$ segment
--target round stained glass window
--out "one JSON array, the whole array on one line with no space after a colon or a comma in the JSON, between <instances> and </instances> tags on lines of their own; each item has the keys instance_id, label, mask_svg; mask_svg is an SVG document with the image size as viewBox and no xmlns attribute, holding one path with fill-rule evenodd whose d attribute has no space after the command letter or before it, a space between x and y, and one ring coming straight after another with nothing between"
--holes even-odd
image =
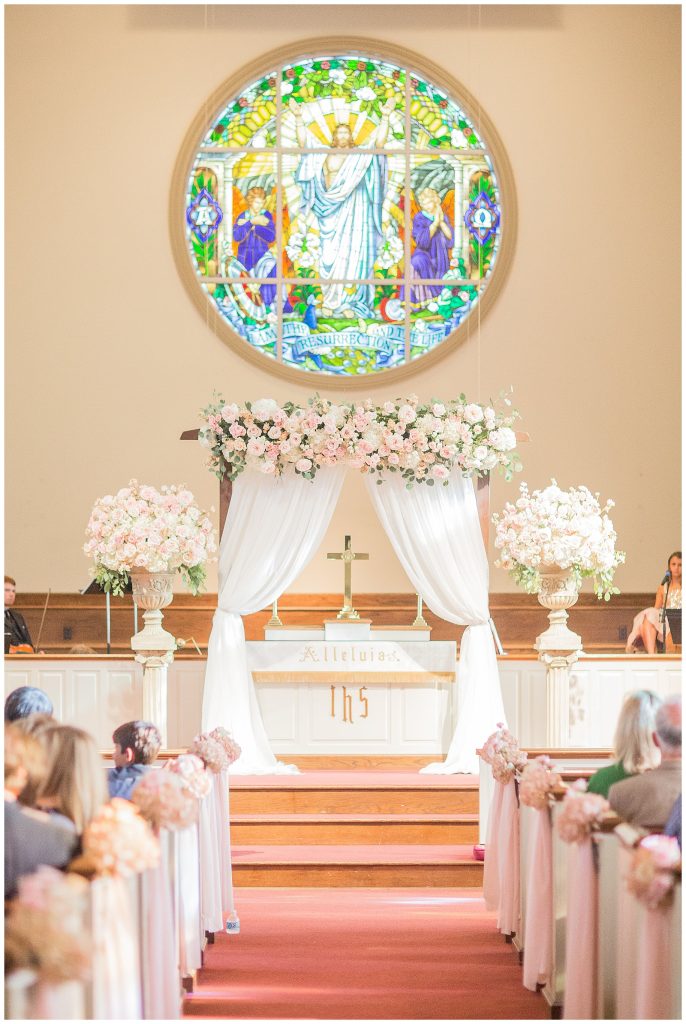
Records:
<instances>
[{"instance_id":1,"label":"round stained glass window","mask_svg":"<svg viewBox=\"0 0 686 1024\"><path fill-rule=\"evenodd\" d=\"M357 47L309 50L318 57L270 59L263 69L224 86L196 119L179 162L173 194L172 230L180 268L205 316L220 335L266 368L287 370L289 376L327 375L330 384L359 382L360 377L417 369L457 342L494 297L493 279L501 276L514 240L514 204L504 151L483 113L463 89L440 78L440 72L383 47L373 56Z\"/></svg>"}]
</instances>

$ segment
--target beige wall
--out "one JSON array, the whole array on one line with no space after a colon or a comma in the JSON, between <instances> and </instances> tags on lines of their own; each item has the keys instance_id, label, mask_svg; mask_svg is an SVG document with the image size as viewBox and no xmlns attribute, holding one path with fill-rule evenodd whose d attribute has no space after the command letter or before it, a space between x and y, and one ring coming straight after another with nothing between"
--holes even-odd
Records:
<instances>
[{"instance_id":1,"label":"beige wall","mask_svg":"<svg viewBox=\"0 0 686 1024\"><path fill-rule=\"evenodd\" d=\"M554 474L562 485L582 483L616 500L615 523L628 560L617 579L623 590L643 590L657 582L665 554L680 543L680 344L680 11L677 6L411 7L199 7L6 6L6 400L7 418L6 565L24 590L74 590L90 580L81 544L92 500L135 477L153 483L185 481L205 505L216 504L216 480L205 471L200 448L177 440L182 429L197 426L197 411L219 387L228 399L306 397L310 389L279 380L236 356L205 325L180 283L170 251L167 210L170 177L186 128L211 92L244 64L275 47L307 37L353 32L414 49L456 77L481 101L508 150L517 188L520 229L512 272L476 338L402 386L425 397L465 393L483 401L511 384L531 442L523 448L524 480L540 487ZM358 567L356 587L376 591L405 589L409 585L369 507L360 479L352 472L325 543L293 590L336 590L341 568L322 556L340 546L344 531L373 558ZM499 478L492 488L495 509L516 491ZM364 386L360 392L382 399L402 389ZM492 570L492 590L513 589L501 570Z\"/></svg>"}]
</instances>

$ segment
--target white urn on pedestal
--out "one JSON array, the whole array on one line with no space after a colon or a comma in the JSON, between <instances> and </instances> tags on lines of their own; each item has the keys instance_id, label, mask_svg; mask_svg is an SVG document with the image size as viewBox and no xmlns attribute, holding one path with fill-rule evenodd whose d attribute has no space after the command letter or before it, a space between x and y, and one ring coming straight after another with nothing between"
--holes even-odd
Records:
<instances>
[{"instance_id":1,"label":"white urn on pedestal","mask_svg":"<svg viewBox=\"0 0 686 1024\"><path fill-rule=\"evenodd\" d=\"M539 567L541 582L538 598L539 603L549 610L549 627L537 637L534 646L539 654L539 659L546 667L546 693L547 745L554 748L569 746L570 670L582 650L582 641L580 636L569 629L567 609L574 605L578 598L578 581L572 570L550 565Z\"/></svg>"},{"instance_id":2,"label":"white urn on pedestal","mask_svg":"<svg viewBox=\"0 0 686 1024\"><path fill-rule=\"evenodd\" d=\"M172 661L177 645L175 637L162 627L162 609L168 606L173 598L173 583L175 572L153 573L143 571L131 571L133 599L137 606L143 610L144 628L131 638L131 646L136 656L136 661L144 666L143 691L143 719L154 723L161 733L163 749L167 744L167 667Z\"/></svg>"}]
</instances>

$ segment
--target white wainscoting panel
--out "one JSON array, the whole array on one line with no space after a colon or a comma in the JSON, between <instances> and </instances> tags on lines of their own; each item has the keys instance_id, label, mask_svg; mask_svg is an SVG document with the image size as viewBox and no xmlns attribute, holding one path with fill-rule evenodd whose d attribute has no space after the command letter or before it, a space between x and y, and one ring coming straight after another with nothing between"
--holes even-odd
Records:
<instances>
[{"instance_id":1,"label":"white wainscoting panel","mask_svg":"<svg viewBox=\"0 0 686 1024\"><path fill-rule=\"evenodd\" d=\"M459 673L456 683L417 684L383 681L369 683L361 692L358 684L345 687L353 722L343 721L343 686L337 682L335 689L335 716L331 716L331 690L327 682L259 682L256 687L258 703L275 754L354 754L359 753L445 755L453 737L459 700ZM5 660L5 694L22 685L35 685L48 692L60 720L81 726L91 732L102 749L110 748L113 728L142 714L142 667L131 658L62 658L15 656ZM619 711L625 695L635 689L650 689L664 696L681 690L681 664L680 659L598 656L581 658L572 672L570 703L564 725L568 748L610 748ZM525 748L546 746L546 672L538 661L505 657L498 659L507 724ZM186 748L200 729L205 659L178 659L168 669L168 741L170 748ZM368 717L362 717L367 699Z\"/></svg>"}]
</instances>

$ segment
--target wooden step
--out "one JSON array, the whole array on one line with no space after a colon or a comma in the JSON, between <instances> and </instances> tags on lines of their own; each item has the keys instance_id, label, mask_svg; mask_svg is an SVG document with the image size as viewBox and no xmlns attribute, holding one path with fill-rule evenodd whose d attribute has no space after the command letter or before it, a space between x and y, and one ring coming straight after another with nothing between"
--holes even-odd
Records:
<instances>
[{"instance_id":1,"label":"wooden step","mask_svg":"<svg viewBox=\"0 0 686 1024\"><path fill-rule=\"evenodd\" d=\"M476 776L461 775L447 776L421 776L416 773L379 772L364 776L354 772L314 772L296 776L233 776L231 780L230 805L232 814L241 815L310 814L371 814L375 815L478 814L478 780Z\"/></svg>"},{"instance_id":2,"label":"wooden step","mask_svg":"<svg viewBox=\"0 0 686 1024\"><path fill-rule=\"evenodd\" d=\"M483 863L473 860L472 846L456 846L360 845L348 848L336 846L237 846L233 847L233 882L236 887L380 887L480 887L483 882Z\"/></svg>"},{"instance_id":3,"label":"wooden step","mask_svg":"<svg viewBox=\"0 0 686 1024\"><path fill-rule=\"evenodd\" d=\"M385 815L365 814L233 814L231 820L232 843L239 845L329 845L382 844L427 844L442 845L473 844L478 842L478 814L473 813L457 814Z\"/></svg>"},{"instance_id":4,"label":"wooden step","mask_svg":"<svg viewBox=\"0 0 686 1024\"><path fill-rule=\"evenodd\" d=\"M335 814L363 813L368 814L453 814L478 812L478 789L450 790L430 790L425 788L417 790L378 789L354 791L335 789L328 790L300 788L296 790L281 790L245 789L232 791L230 801L232 814L268 814L289 813L312 814L322 813Z\"/></svg>"}]
</instances>

